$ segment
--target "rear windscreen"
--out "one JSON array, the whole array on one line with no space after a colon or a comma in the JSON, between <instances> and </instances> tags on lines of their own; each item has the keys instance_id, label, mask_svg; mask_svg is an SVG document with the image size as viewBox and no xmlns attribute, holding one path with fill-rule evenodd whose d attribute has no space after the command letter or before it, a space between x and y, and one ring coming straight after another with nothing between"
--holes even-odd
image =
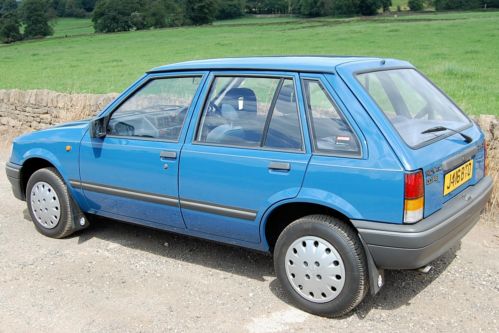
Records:
<instances>
[{"instance_id":1,"label":"rear windscreen","mask_svg":"<svg viewBox=\"0 0 499 333\"><path fill-rule=\"evenodd\" d=\"M468 126L470 122L466 116L438 89L416 70L412 69L396 69L357 74L358 79L368 93L388 118L405 142L414 149L427 141L449 134L449 130L445 131L432 132L423 134L426 130L439 126L454 130L460 130Z\"/></svg>"}]
</instances>

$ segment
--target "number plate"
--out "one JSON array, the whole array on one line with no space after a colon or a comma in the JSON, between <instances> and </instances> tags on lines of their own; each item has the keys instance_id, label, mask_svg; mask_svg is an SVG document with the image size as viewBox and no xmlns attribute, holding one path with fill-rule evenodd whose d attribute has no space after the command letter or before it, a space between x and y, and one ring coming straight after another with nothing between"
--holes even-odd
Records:
<instances>
[{"instance_id":1,"label":"number plate","mask_svg":"<svg viewBox=\"0 0 499 333\"><path fill-rule=\"evenodd\" d=\"M473 172L473 160L470 160L454 170L450 172L445 175L444 184L444 195L448 194L472 178Z\"/></svg>"}]
</instances>

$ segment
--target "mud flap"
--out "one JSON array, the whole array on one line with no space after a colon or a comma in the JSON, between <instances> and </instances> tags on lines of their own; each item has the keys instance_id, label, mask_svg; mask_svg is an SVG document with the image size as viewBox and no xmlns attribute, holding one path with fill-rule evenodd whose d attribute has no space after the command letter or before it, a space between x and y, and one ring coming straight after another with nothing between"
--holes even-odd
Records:
<instances>
[{"instance_id":1,"label":"mud flap","mask_svg":"<svg viewBox=\"0 0 499 333\"><path fill-rule=\"evenodd\" d=\"M369 282L369 286L370 292L372 296L376 295L385 283L384 276L384 270L377 267L374 261L367 245L363 239L360 234L358 234L363 246L367 261L368 267Z\"/></svg>"}]
</instances>

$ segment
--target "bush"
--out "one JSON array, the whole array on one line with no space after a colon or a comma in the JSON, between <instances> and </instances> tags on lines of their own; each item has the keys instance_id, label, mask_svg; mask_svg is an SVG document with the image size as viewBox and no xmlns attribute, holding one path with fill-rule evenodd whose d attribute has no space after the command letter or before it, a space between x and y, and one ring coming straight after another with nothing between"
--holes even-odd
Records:
<instances>
[{"instance_id":1,"label":"bush","mask_svg":"<svg viewBox=\"0 0 499 333\"><path fill-rule=\"evenodd\" d=\"M421 11L424 9L424 5L423 0L409 0L408 3L409 9L412 11Z\"/></svg>"},{"instance_id":2,"label":"bush","mask_svg":"<svg viewBox=\"0 0 499 333\"><path fill-rule=\"evenodd\" d=\"M25 26L24 33L24 38L35 38L48 36L53 34L53 30L49 23L49 17L48 13L50 6L48 0L24 0L21 4L20 10L21 14L21 19Z\"/></svg>"},{"instance_id":3,"label":"bush","mask_svg":"<svg viewBox=\"0 0 499 333\"><path fill-rule=\"evenodd\" d=\"M21 40L23 36L20 31L20 21L15 12L9 12L0 16L0 40L4 43L10 43Z\"/></svg>"},{"instance_id":4,"label":"bush","mask_svg":"<svg viewBox=\"0 0 499 333\"><path fill-rule=\"evenodd\" d=\"M499 8L499 0L482 0L482 7L487 8Z\"/></svg>"},{"instance_id":5,"label":"bush","mask_svg":"<svg viewBox=\"0 0 499 333\"><path fill-rule=\"evenodd\" d=\"M453 10L474 9L481 8L481 0L434 0L435 9L438 10Z\"/></svg>"},{"instance_id":6,"label":"bush","mask_svg":"<svg viewBox=\"0 0 499 333\"><path fill-rule=\"evenodd\" d=\"M208 24L212 23L214 21L217 10L217 0L185 0L185 11L187 18L191 24L197 25Z\"/></svg>"},{"instance_id":7,"label":"bush","mask_svg":"<svg viewBox=\"0 0 499 333\"><path fill-rule=\"evenodd\" d=\"M358 6L359 8L359 1L357 0L335 0L333 4L333 14L336 15L354 15L359 13Z\"/></svg>"},{"instance_id":8,"label":"bush","mask_svg":"<svg viewBox=\"0 0 499 333\"><path fill-rule=\"evenodd\" d=\"M221 0L218 5L218 10L216 16L216 18L221 20L226 19L231 19L240 17L244 15L244 11L245 3L243 0Z\"/></svg>"},{"instance_id":9,"label":"bush","mask_svg":"<svg viewBox=\"0 0 499 333\"><path fill-rule=\"evenodd\" d=\"M130 0L99 0L97 3L93 13L92 20L94 25L94 29L98 32L115 32L132 30L134 27L132 23L131 15L139 9L137 2Z\"/></svg>"}]
</instances>

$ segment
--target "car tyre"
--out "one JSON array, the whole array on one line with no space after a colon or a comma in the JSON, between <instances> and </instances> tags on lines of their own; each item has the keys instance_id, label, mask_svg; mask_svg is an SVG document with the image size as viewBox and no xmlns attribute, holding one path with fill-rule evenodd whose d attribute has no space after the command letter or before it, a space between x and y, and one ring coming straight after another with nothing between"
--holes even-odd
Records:
<instances>
[{"instance_id":1,"label":"car tyre","mask_svg":"<svg viewBox=\"0 0 499 333\"><path fill-rule=\"evenodd\" d=\"M368 289L367 262L361 241L353 228L344 221L325 215L311 215L299 219L287 226L279 236L274 251L274 263L276 275L285 290L297 307L312 314L329 317L338 317L346 314L356 307L364 298Z\"/></svg>"},{"instance_id":2,"label":"car tyre","mask_svg":"<svg viewBox=\"0 0 499 333\"><path fill-rule=\"evenodd\" d=\"M44 168L36 171L32 174L28 181L26 191L26 199L30 215L37 231L46 236L53 238L64 238L71 234L76 230L73 222L73 210L71 206L71 199L64 181L55 168Z\"/></svg>"}]
</instances>

